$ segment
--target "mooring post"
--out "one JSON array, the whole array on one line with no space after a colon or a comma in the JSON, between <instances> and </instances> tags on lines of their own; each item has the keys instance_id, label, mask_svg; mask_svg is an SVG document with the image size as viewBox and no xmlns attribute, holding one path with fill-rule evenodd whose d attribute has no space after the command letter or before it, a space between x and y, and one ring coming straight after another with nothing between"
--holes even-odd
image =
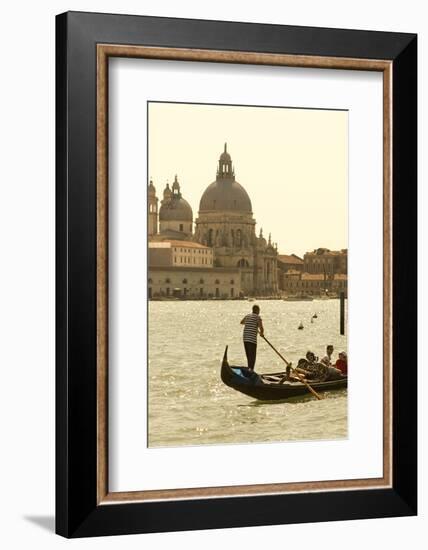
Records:
<instances>
[{"instance_id":1,"label":"mooring post","mask_svg":"<svg viewBox=\"0 0 428 550\"><path fill-rule=\"evenodd\" d=\"M345 294L344 292L340 292L340 334L343 335L345 334Z\"/></svg>"}]
</instances>

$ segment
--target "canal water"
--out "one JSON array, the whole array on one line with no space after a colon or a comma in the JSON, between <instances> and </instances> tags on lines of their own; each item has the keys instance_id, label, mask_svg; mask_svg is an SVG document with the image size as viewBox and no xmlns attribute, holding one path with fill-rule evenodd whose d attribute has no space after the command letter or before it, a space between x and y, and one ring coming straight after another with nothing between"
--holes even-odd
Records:
<instances>
[{"instance_id":1,"label":"canal water","mask_svg":"<svg viewBox=\"0 0 428 550\"><path fill-rule=\"evenodd\" d=\"M301 440L338 439L347 438L347 390L326 393L322 402L310 396L288 402L262 403L225 386L220 379L220 367L225 345L229 346L229 364L246 365L240 321L256 303L260 306L266 337L294 365L309 349L322 358L327 344L334 344L334 360L338 352L347 349L346 336L339 335L339 299L307 302L287 302L282 300L232 301L149 301L148 442L150 447ZM282 371L286 366L266 343L259 338L255 370L260 373ZM311 324L311 317L315 312L319 316ZM301 321L305 327L302 331L297 328Z\"/></svg>"}]
</instances>

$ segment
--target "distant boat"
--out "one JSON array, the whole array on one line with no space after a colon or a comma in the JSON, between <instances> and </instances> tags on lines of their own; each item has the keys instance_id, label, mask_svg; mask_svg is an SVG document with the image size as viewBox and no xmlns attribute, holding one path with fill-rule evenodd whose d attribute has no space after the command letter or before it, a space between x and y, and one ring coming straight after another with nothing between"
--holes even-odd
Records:
<instances>
[{"instance_id":1,"label":"distant boat","mask_svg":"<svg viewBox=\"0 0 428 550\"><path fill-rule=\"evenodd\" d=\"M229 365L227 357L227 347L226 347L221 368L221 378L224 384L233 389L253 398L264 401L268 401L283 400L308 394L310 391L306 385L300 382L292 381L283 381L286 372L280 372L259 375L246 367ZM347 377L344 376L336 380L331 380L323 382L310 381L310 385L315 391L320 392L332 390L347 389Z\"/></svg>"},{"instance_id":2,"label":"distant boat","mask_svg":"<svg viewBox=\"0 0 428 550\"><path fill-rule=\"evenodd\" d=\"M283 298L284 301L312 301L315 299L311 296L307 295L303 295L299 296L288 296Z\"/></svg>"},{"instance_id":3,"label":"distant boat","mask_svg":"<svg viewBox=\"0 0 428 550\"><path fill-rule=\"evenodd\" d=\"M316 313L311 317L314 319L318 318L318 316Z\"/></svg>"},{"instance_id":4,"label":"distant boat","mask_svg":"<svg viewBox=\"0 0 428 550\"><path fill-rule=\"evenodd\" d=\"M302 322L301 322L298 327L299 330L303 330L304 328L304 326Z\"/></svg>"}]
</instances>

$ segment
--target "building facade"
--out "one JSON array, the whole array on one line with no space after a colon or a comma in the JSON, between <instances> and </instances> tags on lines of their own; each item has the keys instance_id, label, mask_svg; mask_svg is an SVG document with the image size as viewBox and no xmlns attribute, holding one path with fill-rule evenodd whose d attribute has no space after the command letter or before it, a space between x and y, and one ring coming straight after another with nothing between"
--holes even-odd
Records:
<instances>
[{"instance_id":1,"label":"building facade","mask_svg":"<svg viewBox=\"0 0 428 550\"><path fill-rule=\"evenodd\" d=\"M148 294L149 299L181 298L194 299L235 299L242 296L240 273L238 269L218 268L204 269L195 267L157 266L149 267Z\"/></svg>"},{"instance_id":2,"label":"building facade","mask_svg":"<svg viewBox=\"0 0 428 550\"><path fill-rule=\"evenodd\" d=\"M294 271L303 272L304 263L303 259L294 254L288 255L283 254L279 254L277 261L277 272L278 286L280 291L285 290L284 283L285 279L284 274L291 270Z\"/></svg>"},{"instance_id":3,"label":"building facade","mask_svg":"<svg viewBox=\"0 0 428 550\"><path fill-rule=\"evenodd\" d=\"M304 258L304 271L313 274L319 273L336 274L347 274L347 258L348 252L346 248L338 251L334 251L324 248L320 248L313 251L305 253Z\"/></svg>"},{"instance_id":4,"label":"building facade","mask_svg":"<svg viewBox=\"0 0 428 550\"><path fill-rule=\"evenodd\" d=\"M169 241L157 241L149 242L148 250L149 256L148 262L150 267L166 266L184 268L190 267L206 269L212 268L214 264L213 259L213 249L191 241L181 241L171 240Z\"/></svg>"},{"instance_id":5,"label":"building facade","mask_svg":"<svg viewBox=\"0 0 428 550\"><path fill-rule=\"evenodd\" d=\"M347 297L347 274L334 274L326 275L319 273L312 273L302 272L295 270L290 270L283 274L282 285L285 294L295 296L309 295L310 296L321 296L338 295L343 291Z\"/></svg>"}]
</instances>

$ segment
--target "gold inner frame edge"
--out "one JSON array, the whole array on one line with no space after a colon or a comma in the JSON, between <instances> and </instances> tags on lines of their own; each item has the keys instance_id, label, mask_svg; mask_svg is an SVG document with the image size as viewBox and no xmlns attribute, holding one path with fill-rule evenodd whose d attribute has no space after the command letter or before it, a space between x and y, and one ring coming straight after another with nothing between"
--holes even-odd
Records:
<instances>
[{"instance_id":1,"label":"gold inner frame edge","mask_svg":"<svg viewBox=\"0 0 428 550\"><path fill-rule=\"evenodd\" d=\"M348 58L197 49L97 44L97 173L96 180L97 212L96 216L97 230L97 357L96 361L97 375L97 505L107 505L113 503L229 497L304 492L385 488L392 486L392 170L392 77L393 65L392 61ZM383 358L383 477L377 478L264 484L233 486L118 492L109 492L108 485L108 61L109 57L121 57L227 63L352 70L377 71L383 73Z\"/></svg>"}]
</instances>

